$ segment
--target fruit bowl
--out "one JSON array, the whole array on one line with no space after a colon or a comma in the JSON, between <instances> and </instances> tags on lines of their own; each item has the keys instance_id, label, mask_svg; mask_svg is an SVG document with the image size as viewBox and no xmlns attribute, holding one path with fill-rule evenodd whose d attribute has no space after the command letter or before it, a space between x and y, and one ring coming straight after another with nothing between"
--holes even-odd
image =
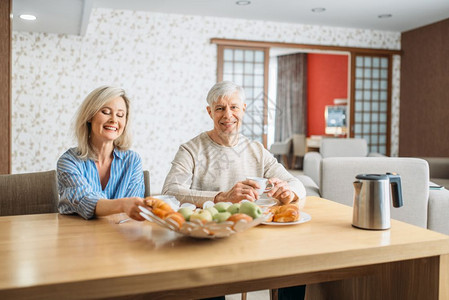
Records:
<instances>
[{"instance_id":1,"label":"fruit bowl","mask_svg":"<svg viewBox=\"0 0 449 300\"><path fill-rule=\"evenodd\" d=\"M147 220L158 224L163 227L184 235L196 238L203 238L210 239L227 237L236 233L243 231L260 224L268 219L270 215L264 215L249 222L245 220L240 220L236 222L227 221L219 223L212 221L204 223L199 220L186 221L181 227L174 221L170 219L163 220L154 214L149 210L143 206L139 206L141 216Z\"/></svg>"}]
</instances>

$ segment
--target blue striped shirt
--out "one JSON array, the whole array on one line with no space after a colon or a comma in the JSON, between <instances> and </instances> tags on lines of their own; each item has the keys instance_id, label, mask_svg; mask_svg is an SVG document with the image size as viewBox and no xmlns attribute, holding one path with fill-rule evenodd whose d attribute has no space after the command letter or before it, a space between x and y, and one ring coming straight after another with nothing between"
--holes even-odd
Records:
<instances>
[{"instance_id":1,"label":"blue striped shirt","mask_svg":"<svg viewBox=\"0 0 449 300\"><path fill-rule=\"evenodd\" d=\"M96 206L99 199L115 199L127 197L144 197L144 182L142 164L140 156L135 152L130 150L126 151L121 151L114 149L110 172L110 178L104 190L101 185L98 171L94 161L90 159L83 160L78 157L77 153L77 148L71 148L64 153L59 159L57 163L58 188L60 198L58 206L60 214L69 214L76 213L86 219L93 218Z\"/></svg>"}]
</instances>

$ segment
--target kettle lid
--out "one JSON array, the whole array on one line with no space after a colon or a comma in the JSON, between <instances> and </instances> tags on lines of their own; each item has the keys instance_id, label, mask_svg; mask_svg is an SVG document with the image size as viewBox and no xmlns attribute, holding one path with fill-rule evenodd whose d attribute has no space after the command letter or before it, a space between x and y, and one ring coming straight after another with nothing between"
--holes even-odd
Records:
<instances>
[{"instance_id":1,"label":"kettle lid","mask_svg":"<svg viewBox=\"0 0 449 300\"><path fill-rule=\"evenodd\" d=\"M356 179L363 180L387 180L390 178L385 174L358 174L357 176L356 174Z\"/></svg>"}]
</instances>

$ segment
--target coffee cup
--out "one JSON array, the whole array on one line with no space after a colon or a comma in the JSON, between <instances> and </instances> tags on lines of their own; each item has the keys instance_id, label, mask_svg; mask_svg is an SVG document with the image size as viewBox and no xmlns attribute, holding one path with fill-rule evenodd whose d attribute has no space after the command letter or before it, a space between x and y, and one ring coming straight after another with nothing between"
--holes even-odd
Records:
<instances>
[{"instance_id":1,"label":"coffee cup","mask_svg":"<svg viewBox=\"0 0 449 300\"><path fill-rule=\"evenodd\" d=\"M261 188L257 189L256 190L259 196L266 192L271 191L269 190L273 189L274 185L270 183L268 183L268 179L260 177L248 177L245 179L250 180L256 182L260 187ZM267 186L268 184L268 188Z\"/></svg>"}]
</instances>

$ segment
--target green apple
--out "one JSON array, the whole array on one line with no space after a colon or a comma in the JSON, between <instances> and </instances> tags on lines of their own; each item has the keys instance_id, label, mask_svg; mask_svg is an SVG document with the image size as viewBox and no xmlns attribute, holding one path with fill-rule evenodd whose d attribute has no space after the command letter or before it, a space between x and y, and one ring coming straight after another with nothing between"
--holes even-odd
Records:
<instances>
[{"instance_id":1,"label":"green apple","mask_svg":"<svg viewBox=\"0 0 449 300\"><path fill-rule=\"evenodd\" d=\"M231 213L232 215L238 213L239 213L240 207L240 203L234 203L227 208L227 212Z\"/></svg>"},{"instance_id":2,"label":"green apple","mask_svg":"<svg viewBox=\"0 0 449 300\"><path fill-rule=\"evenodd\" d=\"M178 212L183 216L186 221L189 221L190 217L194 212L193 212L192 208L188 207L183 207L179 209Z\"/></svg>"},{"instance_id":3,"label":"green apple","mask_svg":"<svg viewBox=\"0 0 449 300\"><path fill-rule=\"evenodd\" d=\"M219 211L214 207L209 207L204 209L208 211L211 213L212 217L218 213Z\"/></svg>"},{"instance_id":4,"label":"green apple","mask_svg":"<svg viewBox=\"0 0 449 300\"><path fill-rule=\"evenodd\" d=\"M213 216L213 220L218 223L220 223L226 221L231 215L231 213L229 212L220 212L218 213Z\"/></svg>"},{"instance_id":5,"label":"green apple","mask_svg":"<svg viewBox=\"0 0 449 300\"><path fill-rule=\"evenodd\" d=\"M194 220L198 220L204 222L208 222L212 221L212 217L211 213L207 210L197 209L190 217L190 221Z\"/></svg>"},{"instance_id":6,"label":"green apple","mask_svg":"<svg viewBox=\"0 0 449 300\"><path fill-rule=\"evenodd\" d=\"M241 203L239 212L242 213L246 214L250 216L254 219L256 219L262 216L263 213L260 207L256 204L248 201L249 202L245 202Z\"/></svg>"},{"instance_id":7,"label":"green apple","mask_svg":"<svg viewBox=\"0 0 449 300\"><path fill-rule=\"evenodd\" d=\"M227 209L231 204L226 202L219 202L214 205L214 208L216 208L218 212L225 212Z\"/></svg>"}]
</instances>

